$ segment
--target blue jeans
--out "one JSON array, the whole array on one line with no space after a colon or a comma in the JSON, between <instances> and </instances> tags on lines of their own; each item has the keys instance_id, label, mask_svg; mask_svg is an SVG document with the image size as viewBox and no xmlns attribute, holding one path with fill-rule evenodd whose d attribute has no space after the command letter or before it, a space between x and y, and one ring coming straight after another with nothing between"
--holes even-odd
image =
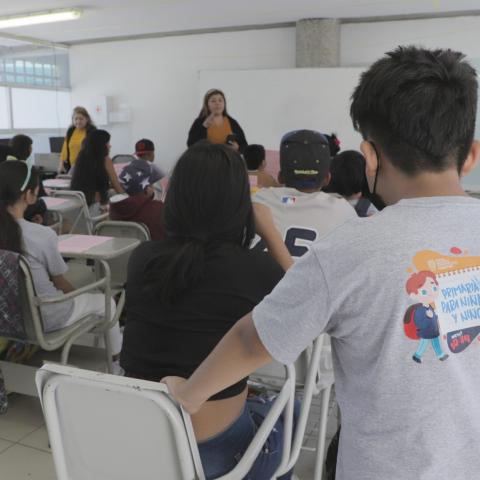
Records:
<instances>
[{"instance_id":1,"label":"blue jeans","mask_svg":"<svg viewBox=\"0 0 480 480\"><path fill-rule=\"evenodd\" d=\"M444 354L441 347L439 337L436 337L431 339L427 339L421 338L419 344L417 351L415 352L415 356L421 359L430 341L437 357L439 358L443 356Z\"/></svg>"},{"instance_id":2,"label":"blue jeans","mask_svg":"<svg viewBox=\"0 0 480 480\"><path fill-rule=\"evenodd\" d=\"M241 415L224 431L198 444L200 455L207 480L214 479L231 471L239 461L250 444L263 420L267 415L273 401L262 397L254 397L248 399ZM249 472L244 480L263 480L271 478L281 462L283 443L283 419L280 417ZM295 402L294 415L294 427L298 416L299 402ZM278 478L284 480L291 480L292 471Z\"/></svg>"}]
</instances>

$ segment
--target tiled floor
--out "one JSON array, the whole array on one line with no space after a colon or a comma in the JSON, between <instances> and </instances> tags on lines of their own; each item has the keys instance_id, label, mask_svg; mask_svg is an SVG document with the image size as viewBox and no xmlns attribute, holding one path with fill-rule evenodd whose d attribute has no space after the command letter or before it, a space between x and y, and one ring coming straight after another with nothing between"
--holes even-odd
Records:
<instances>
[{"instance_id":1,"label":"tiled floor","mask_svg":"<svg viewBox=\"0 0 480 480\"><path fill-rule=\"evenodd\" d=\"M6 414L0 416L0 480L56 480L52 457L48 445L48 439L38 398L15 394L11 394L9 398L9 408ZM300 458L295 469L296 476L301 480L308 480L313 478L315 453L310 451L302 451ZM319 405L314 400L307 429L306 446L314 446L316 442L315 434L318 427L318 420ZM334 435L336 428L335 408L332 403L327 430L327 440Z\"/></svg>"}]
</instances>

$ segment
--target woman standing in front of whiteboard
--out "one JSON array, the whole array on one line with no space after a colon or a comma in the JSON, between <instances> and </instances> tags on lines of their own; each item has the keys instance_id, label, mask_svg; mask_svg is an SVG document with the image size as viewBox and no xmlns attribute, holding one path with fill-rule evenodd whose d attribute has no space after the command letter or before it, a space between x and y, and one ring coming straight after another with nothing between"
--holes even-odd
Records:
<instances>
[{"instance_id":1,"label":"woman standing in front of whiteboard","mask_svg":"<svg viewBox=\"0 0 480 480\"><path fill-rule=\"evenodd\" d=\"M58 173L66 173L73 167L76 162L77 157L81 149L83 141L88 133L96 128L87 110L84 107L78 106L74 108L72 116L72 125L68 128L62 148L58 169Z\"/></svg>"},{"instance_id":2,"label":"woman standing in front of whiteboard","mask_svg":"<svg viewBox=\"0 0 480 480\"><path fill-rule=\"evenodd\" d=\"M188 134L187 145L191 146L200 140L205 139L215 144L228 144L241 153L247 145L245 134L237 121L228 115L226 105L226 101L224 93L217 89L212 89L207 91L204 97L202 110L197 118L193 123Z\"/></svg>"}]
</instances>

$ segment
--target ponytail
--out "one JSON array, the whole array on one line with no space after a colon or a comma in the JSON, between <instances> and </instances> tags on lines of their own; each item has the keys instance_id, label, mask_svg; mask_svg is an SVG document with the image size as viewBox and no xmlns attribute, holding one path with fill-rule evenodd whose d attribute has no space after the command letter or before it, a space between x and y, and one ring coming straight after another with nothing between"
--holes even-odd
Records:
<instances>
[{"instance_id":1,"label":"ponytail","mask_svg":"<svg viewBox=\"0 0 480 480\"><path fill-rule=\"evenodd\" d=\"M16 220L8 210L8 207L14 206L20 199L24 192L37 189L39 178L36 169L32 167L29 180L23 191L20 189L26 180L29 168L26 162L22 161L7 161L0 164L0 249L12 251L18 253L22 253L22 236L20 226Z\"/></svg>"},{"instance_id":2,"label":"ponytail","mask_svg":"<svg viewBox=\"0 0 480 480\"><path fill-rule=\"evenodd\" d=\"M203 279L205 260L205 253L206 245L197 239L185 239L181 241L174 238L170 238L163 241L161 252L148 263L145 270L145 294L158 297L163 304L170 305L176 302L189 287L196 285Z\"/></svg>"}]
</instances>

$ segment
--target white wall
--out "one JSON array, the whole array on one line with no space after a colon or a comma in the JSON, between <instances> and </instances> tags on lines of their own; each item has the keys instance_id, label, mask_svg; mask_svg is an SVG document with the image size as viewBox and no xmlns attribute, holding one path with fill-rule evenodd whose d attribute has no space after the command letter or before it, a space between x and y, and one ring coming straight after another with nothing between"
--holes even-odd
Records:
<instances>
[{"instance_id":1,"label":"white wall","mask_svg":"<svg viewBox=\"0 0 480 480\"><path fill-rule=\"evenodd\" d=\"M72 104L81 104L91 96L106 95L112 99L111 109L117 109L119 104L127 104L131 109L132 115L130 123L109 125L108 129L112 135L112 153L131 153L136 140L144 137L152 139L155 143L157 152L157 162L166 168L170 168L185 148L188 129L200 110L203 93L199 91L199 71L214 69L252 69L291 68L295 66L295 28L209 34L104 43L73 47L70 51L72 94ZM210 87L223 88L216 84Z\"/></svg>"},{"instance_id":2,"label":"white wall","mask_svg":"<svg viewBox=\"0 0 480 480\"><path fill-rule=\"evenodd\" d=\"M430 48L449 48L461 51L473 59L480 57L480 43L477 38L480 30L480 16L460 17L419 20L349 24L341 25L341 66L362 66L367 65L381 57L384 53L393 49L399 45L419 45Z\"/></svg>"}]
</instances>

